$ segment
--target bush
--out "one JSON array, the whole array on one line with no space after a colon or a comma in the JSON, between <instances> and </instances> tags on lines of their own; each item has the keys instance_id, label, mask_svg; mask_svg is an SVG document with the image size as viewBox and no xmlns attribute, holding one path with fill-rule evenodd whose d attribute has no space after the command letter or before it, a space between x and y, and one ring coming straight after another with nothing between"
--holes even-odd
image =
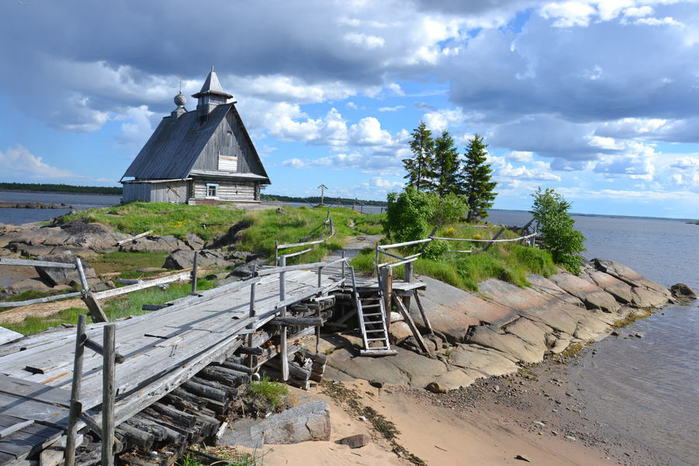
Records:
<instances>
[{"instance_id":1,"label":"bush","mask_svg":"<svg viewBox=\"0 0 699 466\"><path fill-rule=\"evenodd\" d=\"M445 241L435 240L430 242L423 252L422 257L426 259L437 260L441 258L448 250L448 243Z\"/></svg>"},{"instance_id":2,"label":"bush","mask_svg":"<svg viewBox=\"0 0 699 466\"><path fill-rule=\"evenodd\" d=\"M582 266L582 257L578 254L585 250L584 245L585 238L582 233L574 229L575 222L570 216L568 212L571 206L560 194L549 188L545 190L539 189L533 194L534 202L531 212L538 223L543 247L550 252L555 262L561 265L574 274L579 274Z\"/></svg>"},{"instance_id":3,"label":"bush","mask_svg":"<svg viewBox=\"0 0 699 466\"><path fill-rule=\"evenodd\" d=\"M461 198L453 194L442 196L418 191L414 186L408 186L402 193L389 193L386 217L384 224L384 229L386 236L395 241L402 242L426 238L431 230L462 219L467 211L465 204Z\"/></svg>"}]
</instances>

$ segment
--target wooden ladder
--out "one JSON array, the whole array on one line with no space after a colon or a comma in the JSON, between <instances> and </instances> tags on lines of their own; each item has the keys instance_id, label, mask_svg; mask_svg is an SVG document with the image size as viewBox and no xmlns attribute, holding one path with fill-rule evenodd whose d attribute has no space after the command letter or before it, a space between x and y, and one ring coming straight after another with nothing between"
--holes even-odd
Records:
<instances>
[{"instance_id":1,"label":"wooden ladder","mask_svg":"<svg viewBox=\"0 0 699 466\"><path fill-rule=\"evenodd\" d=\"M362 298L357 289L354 269L351 266L352 291L363 340L364 349L360 351L360 356L380 356L397 354L397 351L391 349L388 332L386 324L386 311L382 294L379 287L378 295Z\"/></svg>"}]
</instances>

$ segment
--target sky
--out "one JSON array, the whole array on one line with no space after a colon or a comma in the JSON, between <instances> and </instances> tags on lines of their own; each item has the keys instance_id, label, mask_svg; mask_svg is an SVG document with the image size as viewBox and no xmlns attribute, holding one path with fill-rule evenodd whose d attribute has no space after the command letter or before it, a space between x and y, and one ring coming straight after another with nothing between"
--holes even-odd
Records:
<instances>
[{"instance_id":1,"label":"sky","mask_svg":"<svg viewBox=\"0 0 699 466\"><path fill-rule=\"evenodd\" d=\"M259 1L202 0L196 4L183 0L115 0L107 2L68 0L5 0L0 3L0 61L0 181L115 185L159 122L175 108L173 99L180 87L188 97L186 107L194 110L197 101L189 96L198 91L213 65L225 90L232 94L272 181L266 193L302 196L317 195L320 183L329 187L325 195L380 200L404 185L403 159L409 156L410 132L423 120L435 134L448 129L462 152L474 133L485 137L497 187L496 209L528 209L537 186L555 188L573 203L572 211L584 213L699 218L699 4L693 1L615 0L534 1L520 0L349 0Z\"/></svg>"}]
</instances>

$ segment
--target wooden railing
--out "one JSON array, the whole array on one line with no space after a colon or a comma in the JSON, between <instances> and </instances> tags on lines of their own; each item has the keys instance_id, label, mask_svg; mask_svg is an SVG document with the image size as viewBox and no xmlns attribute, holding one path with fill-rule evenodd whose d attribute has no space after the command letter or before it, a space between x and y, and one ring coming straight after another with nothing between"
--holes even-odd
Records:
<instances>
[{"instance_id":1,"label":"wooden railing","mask_svg":"<svg viewBox=\"0 0 699 466\"><path fill-rule=\"evenodd\" d=\"M306 246L311 246L324 243L335 235L335 230L333 221L330 215L330 211L328 211L327 216L321 227L329 229L327 237L317 240L285 244L281 244L275 239L275 257L274 264L278 266L281 265L279 252L283 250L288 249ZM314 248L306 248L306 249L284 255L287 259L293 257L301 255L311 251Z\"/></svg>"}]
</instances>

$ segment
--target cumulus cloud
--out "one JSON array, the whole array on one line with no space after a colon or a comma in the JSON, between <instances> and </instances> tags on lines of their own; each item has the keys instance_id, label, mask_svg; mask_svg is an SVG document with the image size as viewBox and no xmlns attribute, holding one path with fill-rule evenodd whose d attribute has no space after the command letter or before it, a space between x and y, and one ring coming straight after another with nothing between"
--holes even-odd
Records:
<instances>
[{"instance_id":1,"label":"cumulus cloud","mask_svg":"<svg viewBox=\"0 0 699 466\"><path fill-rule=\"evenodd\" d=\"M78 177L77 175L69 171L52 166L44 162L42 157L33 154L21 144L0 153L0 166L5 178L19 181L23 181L27 179L49 179L72 178Z\"/></svg>"}]
</instances>

